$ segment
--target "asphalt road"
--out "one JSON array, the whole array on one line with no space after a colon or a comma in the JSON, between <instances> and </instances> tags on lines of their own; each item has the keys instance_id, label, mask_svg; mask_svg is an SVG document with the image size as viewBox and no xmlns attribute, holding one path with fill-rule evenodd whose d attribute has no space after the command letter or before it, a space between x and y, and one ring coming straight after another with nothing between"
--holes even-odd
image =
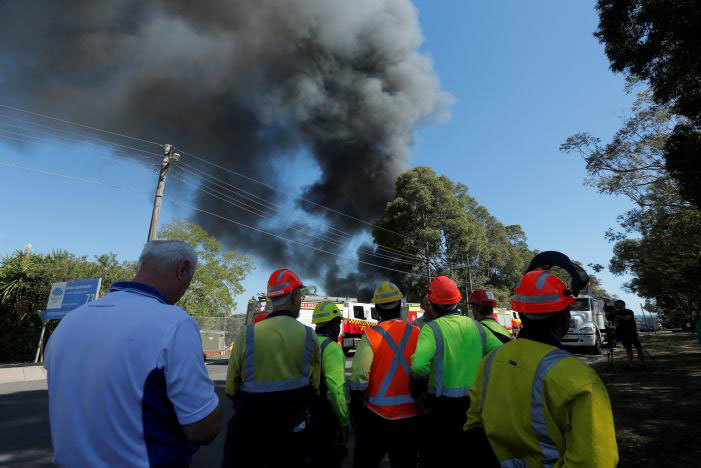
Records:
<instances>
[{"instance_id":1,"label":"asphalt road","mask_svg":"<svg viewBox=\"0 0 701 468\"><path fill-rule=\"evenodd\" d=\"M34 381L0 385L0 466L51 466L52 450L48 414L48 397L46 381ZM221 424L222 429L213 443L200 449L193 458L193 467L218 467L220 463L226 434L226 426L232 414L231 404L225 393L226 360L209 361L207 365L209 373L215 384L220 400L223 412ZM599 356L578 356L589 364L606 359L606 354ZM350 377L350 366L351 360L347 359L346 365L347 377ZM351 430L348 450L352 453L353 435ZM352 457L348 456L344 465L350 467L352 462Z\"/></svg>"},{"instance_id":2,"label":"asphalt road","mask_svg":"<svg viewBox=\"0 0 701 468\"><path fill-rule=\"evenodd\" d=\"M29 466L38 467L51 466L52 450L48 413L48 397L46 380L6 384L0 384L0 466ZM200 449L193 458L192 467L216 467L220 465L226 432L226 426L232 414L231 404L225 393L226 360L210 361L207 365L210 376L214 381L223 412L222 429L213 443ZM348 375L350 368L350 360L347 360ZM350 457L345 460L350 467Z\"/></svg>"}]
</instances>

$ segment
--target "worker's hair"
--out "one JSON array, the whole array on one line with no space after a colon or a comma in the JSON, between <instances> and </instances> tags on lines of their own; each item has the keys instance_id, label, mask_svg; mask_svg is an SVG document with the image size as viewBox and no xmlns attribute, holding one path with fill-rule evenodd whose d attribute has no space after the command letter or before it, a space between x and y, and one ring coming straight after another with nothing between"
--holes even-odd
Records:
<instances>
[{"instance_id":1,"label":"worker's hair","mask_svg":"<svg viewBox=\"0 0 701 468\"><path fill-rule=\"evenodd\" d=\"M539 314L518 313L522 321L524 328L537 329L551 329L563 324L565 315L563 314L571 309L568 307L559 312L555 312Z\"/></svg>"},{"instance_id":2,"label":"worker's hair","mask_svg":"<svg viewBox=\"0 0 701 468\"><path fill-rule=\"evenodd\" d=\"M438 315L442 315L457 311L458 309L458 304L439 304L431 303L433 309Z\"/></svg>"},{"instance_id":3,"label":"worker's hair","mask_svg":"<svg viewBox=\"0 0 701 468\"><path fill-rule=\"evenodd\" d=\"M182 260L187 260L190 264L190 276L194 275L195 270L198 262L195 250L189 245L183 241L177 240L151 240L145 244L138 260L137 271L147 265L153 266L160 270L166 270L174 267Z\"/></svg>"},{"instance_id":4,"label":"worker's hair","mask_svg":"<svg viewBox=\"0 0 701 468\"><path fill-rule=\"evenodd\" d=\"M384 320L388 320L400 317L401 313L401 304L400 300L395 302L386 304L376 304L376 310L380 316Z\"/></svg>"},{"instance_id":5,"label":"worker's hair","mask_svg":"<svg viewBox=\"0 0 701 468\"><path fill-rule=\"evenodd\" d=\"M614 305L619 304L619 303L624 305L625 306L626 304L624 300L619 299L614 302Z\"/></svg>"}]
</instances>

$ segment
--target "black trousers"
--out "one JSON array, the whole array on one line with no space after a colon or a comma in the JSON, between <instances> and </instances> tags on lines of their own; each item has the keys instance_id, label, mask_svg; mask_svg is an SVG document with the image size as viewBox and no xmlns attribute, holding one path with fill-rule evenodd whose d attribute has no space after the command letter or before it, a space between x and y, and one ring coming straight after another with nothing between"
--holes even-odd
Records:
<instances>
[{"instance_id":1,"label":"black trousers","mask_svg":"<svg viewBox=\"0 0 701 468\"><path fill-rule=\"evenodd\" d=\"M466 453L470 453L467 447L469 440L463 430L464 425L467 419L466 415L470 405L469 397L455 398L437 397L429 398L428 405L431 413L421 417L422 426L421 431L426 437L420 448L421 467L440 466L456 460L464 459Z\"/></svg>"},{"instance_id":2,"label":"black trousers","mask_svg":"<svg viewBox=\"0 0 701 468\"><path fill-rule=\"evenodd\" d=\"M307 466L307 452L309 444L309 426L310 390L305 388L291 391L265 394L249 394L241 392L234 401L234 414L228 424L222 467L271 468L283 467L292 468Z\"/></svg>"},{"instance_id":3,"label":"black trousers","mask_svg":"<svg viewBox=\"0 0 701 468\"><path fill-rule=\"evenodd\" d=\"M418 417L395 420L388 420L365 408L359 422L359 426L356 430L354 456L353 464L354 468L373 468L379 466L385 455L389 457L390 465L394 468L415 468L417 463L418 429Z\"/></svg>"},{"instance_id":4,"label":"black trousers","mask_svg":"<svg viewBox=\"0 0 701 468\"><path fill-rule=\"evenodd\" d=\"M494 455L484 432L480 427L466 432L463 429L467 419L467 412L470 406L469 397L456 398L440 397L429 398L427 406L430 410L430 414L421 416L421 426L420 430L423 440L419 449L419 468L450 466L457 460L469 460L469 466L473 468L498 467L499 463Z\"/></svg>"},{"instance_id":5,"label":"black trousers","mask_svg":"<svg viewBox=\"0 0 701 468\"><path fill-rule=\"evenodd\" d=\"M343 461L347 455L347 449L338 445L337 438L339 429L338 420L330 405L326 399L321 397L317 397L312 405L311 418L311 445L309 451L311 459L311 466L322 468L341 468Z\"/></svg>"}]
</instances>

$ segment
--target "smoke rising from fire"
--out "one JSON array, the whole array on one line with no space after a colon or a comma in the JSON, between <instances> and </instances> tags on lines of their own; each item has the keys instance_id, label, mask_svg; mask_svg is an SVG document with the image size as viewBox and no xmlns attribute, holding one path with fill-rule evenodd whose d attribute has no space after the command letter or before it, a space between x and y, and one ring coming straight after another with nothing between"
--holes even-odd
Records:
<instances>
[{"instance_id":1,"label":"smoke rising from fire","mask_svg":"<svg viewBox=\"0 0 701 468\"><path fill-rule=\"evenodd\" d=\"M409 0L202 0L195 2L183 0L111 0L44 2L27 0L0 2L0 85L5 103L166 142L272 185L290 183L286 166L292 154L307 152L321 170L320 179L303 190L303 198L361 219L374 220L393 194L395 177L408 167L413 132L416 125L445 117L452 98L442 92L429 58L418 51L422 39L416 9ZM365 285L378 273L366 266L341 281L334 257L247 230L205 214L195 214L195 221L230 246L255 255L271 266L286 265L323 282L330 294L343 283L346 293ZM260 225L262 219L201 192L196 202L199 207L251 225ZM347 217L337 216L310 203L298 202L298 207L309 216L321 216L333 227L355 235L368 227ZM216 176L276 203L285 200L285 195L217 170ZM319 243L281 225L276 228L267 223L265 229L310 243ZM340 252L341 246L322 243L323 249Z\"/></svg>"}]
</instances>

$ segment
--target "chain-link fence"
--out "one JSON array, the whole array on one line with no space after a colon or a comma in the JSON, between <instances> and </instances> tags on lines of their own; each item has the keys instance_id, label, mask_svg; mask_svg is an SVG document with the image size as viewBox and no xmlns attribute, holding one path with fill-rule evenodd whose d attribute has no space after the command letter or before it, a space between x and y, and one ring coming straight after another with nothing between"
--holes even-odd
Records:
<instances>
[{"instance_id":1,"label":"chain-link fence","mask_svg":"<svg viewBox=\"0 0 701 468\"><path fill-rule=\"evenodd\" d=\"M245 327L245 315L231 315L233 316L221 317L192 316L199 327L202 339L203 351L210 358L222 357L228 358L230 345Z\"/></svg>"}]
</instances>

